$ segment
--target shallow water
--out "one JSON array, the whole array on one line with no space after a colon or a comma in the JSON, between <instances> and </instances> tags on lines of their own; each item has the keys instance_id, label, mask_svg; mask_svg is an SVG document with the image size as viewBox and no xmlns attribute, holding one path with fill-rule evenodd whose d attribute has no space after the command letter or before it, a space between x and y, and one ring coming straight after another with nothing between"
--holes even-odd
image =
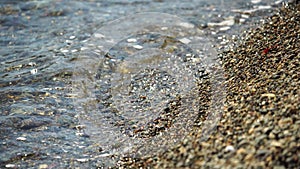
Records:
<instances>
[{"instance_id":1,"label":"shallow water","mask_svg":"<svg viewBox=\"0 0 300 169\"><path fill-rule=\"evenodd\" d=\"M39 1L1 1L0 8L0 102L1 106L0 127L1 134L0 151L0 167L19 165L23 168L36 167L43 164L47 164L49 168L65 167L69 166L74 167L101 166L103 162L101 157L111 154L105 150L99 150L99 147L105 147L99 138L93 139L93 129L108 132L104 127L111 127L111 124L102 125L118 119L123 116L107 116L113 120L101 120L102 127L94 124L92 112L83 117L74 104L74 98L77 99L72 90L74 86L74 69L84 53L84 49L91 49L99 44L89 45L93 40L94 33L99 33L99 29L112 21L121 17L143 12L156 12L172 14L204 31L200 35L210 39L215 46L226 46L225 37L240 33L250 23L258 20L269 14L275 6L280 5L281 1L270 0L266 1L230 1L216 0L207 2L202 0L184 1L148 1L144 0L118 1L73 1L61 0L51 1L47 0ZM107 111L106 105L110 103L111 98L117 102L113 104L124 106L120 103L130 97L134 99L143 94L156 99L143 102L141 112L137 114L141 118L148 117L150 113L142 114L144 112L156 112L176 100L177 96L188 91L196 85L192 83L176 83L181 74L185 74L187 70L181 65L174 62L184 63L181 58L165 64L166 68L158 71L159 76L149 77L147 70L142 78L137 76L133 82L127 80L127 83L137 83L146 76L148 80L134 90L141 92L134 97L124 93L124 85L119 87L121 75L128 75L128 72L141 72L142 66L157 65L172 57L171 53L160 58L165 52L161 52L160 47L174 54L181 52L174 50L174 45L188 54L190 50L183 45L186 39L181 39L183 43L179 44L180 38L176 43L172 41L165 44L163 38L154 43L141 42L133 49L126 48L127 40L120 41L110 52L118 58L110 58L110 64L117 65L111 69L101 69L114 86L112 92L108 91L109 87L99 82L104 87L93 98L100 97L103 102L104 108L97 105L96 109ZM158 84L157 89L165 89L164 94L152 93L143 85L147 83L153 85ZM133 105L130 105L123 115L127 118L133 118L131 111ZM164 76L162 72L167 70L170 63L176 66ZM103 80L103 77L97 79L91 78L93 83ZM113 140L121 135L114 135L106 141ZM116 107L116 112L122 112L123 107ZM91 60L86 60L81 66L88 67L90 63L83 64ZM139 39L139 36L131 36L130 39ZM142 40L154 38L141 36ZM137 126L145 125L149 121L139 124L140 119ZM187 75L188 79L193 80L194 76ZM187 99L184 103L189 104L192 99ZM168 80L166 84L161 82L164 78ZM118 33L112 33L112 37L117 37ZM150 104L148 111L142 110ZM93 95L88 95L83 99L88 99ZM171 85L173 77L175 88ZM140 45L144 48L139 52ZM173 72L174 76L167 75ZM153 48L158 49L157 54ZM136 106L141 106L138 101ZM197 97L192 94L191 98ZM183 106L182 110L188 108ZM87 131L82 130L84 126ZM146 52L146 48L151 50ZM194 67L191 72L195 72ZM116 95L121 93L121 97ZM169 93L166 95L167 88Z\"/></svg>"}]
</instances>

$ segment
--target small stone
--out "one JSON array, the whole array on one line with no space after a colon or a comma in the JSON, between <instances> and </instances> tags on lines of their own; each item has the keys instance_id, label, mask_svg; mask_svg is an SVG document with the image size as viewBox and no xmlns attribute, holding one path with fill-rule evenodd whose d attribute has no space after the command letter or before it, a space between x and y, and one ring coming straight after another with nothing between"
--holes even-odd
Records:
<instances>
[{"instance_id":1,"label":"small stone","mask_svg":"<svg viewBox=\"0 0 300 169\"><path fill-rule=\"evenodd\" d=\"M256 153L257 157L265 157L270 154L270 151L265 149L261 149L263 150L258 150Z\"/></svg>"},{"instance_id":2,"label":"small stone","mask_svg":"<svg viewBox=\"0 0 300 169\"><path fill-rule=\"evenodd\" d=\"M226 31L230 29L232 27L227 26L219 28L220 31Z\"/></svg>"},{"instance_id":3,"label":"small stone","mask_svg":"<svg viewBox=\"0 0 300 169\"><path fill-rule=\"evenodd\" d=\"M283 0L278 0L276 1L275 2L276 6L277 5L283 2L281 1Z\"/></svg>"},{"instance_id":4,"label":"small stone","mask_svg":"<svg viewBox=\"0 0 300 169\"><path fill-rule=\"evenodd\" d=\"M128 44L129 43L133 43L137 42L137 39L133 38L129 38L131 39L127 39Z\"/></svg>"},{"instance_id":5,"label":"small stone","mask_svg":"<svg viewBox=\"0 0 300 169\"><path fill-rule=\"evenodd\" d=\"M231 151L235 151L235 149L232 145L228 145L227 147L226 145L225 151L227 152Z\"/></svg>"},{"instance_id":6,"label":"small stone","mask_svg":"<svg viewBox=\"0 0 300 169\"><path fill-rule=\"evenodd\" d=\"M241 17L244 18L249 18L249 15L245 14L242 14Z\"/></svg>"},{"instance_id":7,"label":"small stone","mask_svg":"<svg viewBox=\"0 0 300 169\"><path fill-rule=\"evenodd\" d=\"M34 62L30 62L29 61L28 66L35 66L37 64Z\"/></svg>"},{"instance_id":8,"label":"small stone","mask_svg":"<svg viewBox=\"0 0 300 169\"><path fill-rule=\"evenodd\" d=\"M87 127L84 125L77 125L74 127L78 130L81 130Z\"/></svg>"},{"instance_id":9,"label":"small stone","mask_svg":"<svg viewBox=\"0 0 300 169\"><path fill-rule=\"evenodd\" d=\"M290 136L291 135L289 131L290 130L286 130L284 131L283 132L284 136Z\"/></svg>"},{"instance_id":10,"label":"small stone","mask_svg":"<svg viewBox=\"0 0 300 169\"><path fill-rule=\"evenodd\" d=\"M272 7L270 5L267 5L263 6L258 6L258 9L263 10L267 9L271 9Z\"/></svg>"},{"instance_id":11,"label":"small stone","mask_svg":"<svg viewBox=\"0 0 300 169\"><path fill-rule=\"evenodd\" d=\"M161 30L168 30L168 27L162 27Z\"/></svg>"},{"instance_id":12,"label":"small stone","mask_svg":"<svg viewBox=\"0 0 300 169\"><path fill-rule=\"evenodd\" d=\"M20 141L26 141L26 138L24 137L19 137L15 140Z\"/></svg>"},{"instance_id":13,"label":"small stone","mask_svg":"<svg viewBox=\"0 0 300 169\"><path fill-rule=\"evenodd\" d=\"M261 95L262 97L266 97L273 98L271 97L275 98L277 96L274 94L270 93L266 93Z\"/></svg>"},{"instance_id":14,"label":"small stone","mask_svg":"<svg viewBox=\"0 0 300 169\"><path fill-rule=\"evenodd\" d=\"M179 151L181 154L186 154L187 153L187 149L183 147L181 147L180 146Z\"/></svg>"},{"instance_id":15,"label":"small stone","mask_svg":"<svg viewBox=\"0 0 300 169\"><path fill-rule=\"evenodd\" d=\"M236 153L239 154L246 154L247 151L243 148L239 148L241 149L238 149Z\"/></svg>"},{"instance_id":16,"label":"small stone","mask_svg":"<svg viewBox=\"0 0 300 169\"><path fill-rule=\"evenodd\" d=\"M205 142L201 142L201 146L205 147L209 147L211 145L209 143Z\"/></svg>"},{"instance_id":17,"label":"small stone","mask_svg":"<svg viewBox=\"0 0 300 169\"><path fill-rule=\"evenodd\" d=\"M282 143L281 143L278 141L272 141L271 144L271 146L280 147L282 147Z\"/></svg>"},{"instance_id":18,"label":"small stone","mask_svg":"<svg viewBox=\"0 0 300 169\"><path fill-rule=\"evenodd\" d=\"M256 4L261 2L261 0L251 0L251 3Z\"/></svg>"},{"instance_id":19,"label":"small stone","mask_svg":"<svg viewBox=\"0 0 300 169\"><path fill-rule=\"evenodd\" d=\"M291 118L286 118L279 120L278 124L280 128L285 128L293 123L293 119Z\"/></svg>"},{"instance_id":20,"label":"small stone","mask_svg":"<svg viewBox=\"0 0 300 169\"><path fill-rule=\"evenodd\" d=\"M6 164L5 167L8 168L15 168L17 166L14 164Z\"/></svg>"},{"instance_id":21,"label":"small stone","mask_svg":"<svg viewBox=\"0 0 300 169\"><path fill-rule=\"evenodd\" d=\"M247 19L241 18L239 20L240 23L244 23L246 20Z\"/></svg>"},{"instance_id":22,"label":"small stone","mask_svg":"<svg viewBox=\"0 0 300 169\"><path fill-rule=\"evenodd\" d=\"M271 132L268 137L271 139L274 139L276 136Z\"/></svg>"},{"instance_id":23,"label":"small stone","mask_svg":"<svg viewBox=\"0 0 300 169\"><path fill-rule=\"evenodd\" d=\"M70 43L71 45L73 41L69 40L66 40L66 43L70 45Z\"/></svg>"},{"instance_id":24,"label":"small stone","mask_svg":"<svg viewBox=\"0 0 300 169\"><path fill-rule=\"evenodd\" d=\"M61 49L62 54L63 53L66 53L70 51L66 49Z\"/></svg>"},{"instance_id":25,"label":"small stone","mask_svg":"<svg viewBox=\"0 0 300 169\"><path fill-rule=\"evenodd\" d=\"M201 59L199 58L191 58L192 62L195 63L200 63L201 61Z\"/></svg>"},{"instance_id":26,"label":"small stone","mask_svg":"<svg viewBox=\"0 0 300 169\"><path fill-rule=\"evenodd\" d=\"M75 159L79 162L88 162L90 160L86 158L81 158L83 159Z\"/></svg>"},{"instance_id":27,"label":"small stone","mask_svg":"<svg viewBox=\"0 0 300 169\"><path fill-rule=\"evenodd\" d=\"M261 135L255 138L256 145L257 144L259 144L265 140L266 136L267 135Z\"/></svg>"},{"instance_id":28,"label":"small stone","mask_svg":"<svg viewBox=\"0 0 300 169\"><path fill-rule=\"evenodd\" d=\"M250 128L248 132L250 134L252 134L253 133L255 128Z\"/></svg>"},{"instance_id":29,"label":"small stone","mask_svg":"<svg viewBox=\"0 0 300 169\"><path fill-rule=\"evenodd\" d=\"M139 45L133 45L133 48L140 50L143 49L143 46Z\"/></svg>"},{"instance_id":30,"label":"small stone","mask_svg":"<svg viewBox=\"0 0 300 169\"><path fill-rule=\"evenodd\" d=\"M192 41L190 39L186 38L181 38L183 39L179 39L179 41L185 44L188 44Z\"/></svg>"},{"instance_id":31,"label":"small stone","mask_svg":"<svg viewBox=\"0 0 300 169\"><path fill-rule=\"evenodd\" d=\"M48 167L48 165L46 164L40 164L39 167L39 169L47 169Z\"/></svg>"},{"instance_id":32,"label":"small stone","mask_svg":"<svg viewBox=\"0 0 300 169\"><path fill-rule=\"evenodd\" d=\"M97 33L93 35L97 38L104 38L105 36L103 34Z\"/></svg>"},{"instance_id":33,"label":"small stone","mask_svg":"<svg viewBox=\"0 0 300 169\"><path fill-rule=\"evenodd\" d=\"M253 158L254 157L253 154L247 154L244 159L246 161L251 161Z\"/></svg>"},{"instance_id":34,"label":"small stone","mask_svg":"<svg viewBox=\"0 0 300 169\"><path fill-rule=\"evenodd\" d=\"M37 69L33 69L29 72L31 72L31 74L36 74L37 73Z\"/></svg>"},{"instance_id":35,"label":"small stone","mask_svg":"<svg viewBox=\"0 0 300 169\"><path fill-rule=\"evenodd\" d=\"M70 36L69 39L71 39L71 40L76 38L76 36Z\"/></svg>"}]
</instances>

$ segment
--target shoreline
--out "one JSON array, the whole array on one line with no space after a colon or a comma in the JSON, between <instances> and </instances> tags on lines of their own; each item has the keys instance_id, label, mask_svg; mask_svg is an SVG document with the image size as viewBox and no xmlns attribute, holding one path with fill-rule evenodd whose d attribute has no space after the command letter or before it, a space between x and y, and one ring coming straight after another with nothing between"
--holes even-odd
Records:
<instances>
[{"instance_id":1,"label":"shoreline","mask_svg":"<svg viewBox=\"0 0 300 169\"><path fill-rule=\"evenodd\" d=\"M226 73L227 97L225 109L223 116L216 129L207 141L200 142L198 137L189 140L185 143L167 152L154 157L141 160L135 160L124 162L123 168L134 168L138 167L147 168L257 168L274 168L278 169L291 168L297 168L300 164L300 130L299 98L300 92L300 68L299 64L300 58L300 7L299 2L295 2L281 8L278 13L266 19L264 24L259 25L248 32L242 41L233 49L223 53L222 60L223 66Z\"/></svg>"},{"instance_id":2,"label":"shoreline","mask_svg":"<svg viewBox=\"0 0 300 169\"><path fill-rule=\"evenodd\" d=\"M186 3L179 1L150 1L146 4L126 2L122 3L108 2L101 6L97 1L75 1L71 3L65 0L54 3L48 0L42 3L34 1L12 3L6 0L0 8L2 34L3 46L1 68L2 114L0 121L1 139L0 168L107 168L111 166L118 168L262 168L296 168L299 164L299 106L299 35L299 9L283 9L279 16L275 16L276 22L270 24L271 20L261 21L275 13L283 1L279 0L275 2L267 1L228 1L222 6L215 1ZM75 62L82 57L81 49L87 46L87 41L102 25L110 20L136 11L140 8L160 12L166 11L184 18L201 30L218 52L226 73L227 92L227 100L222 118L216 120L218 125L214 127L208 140L204 139L206 135L202 133L210 123L204 124L210 111L206 111L210 104L219 105L210 97L211 86L208 78L187 92L193 93L191 99L196 106L195 115L199 115L195 122L191 118L176 117L177 113L183 114L190 109L176 103L183 97L176 97L162 114L161 123L157 120L143 128L138 128L133 124L128 125L136 135L148 134L150 141L141 142L142 147L133 146L129 154L116 152L116 157L107 148L107 142L100 138L103 121L97 119L98 112L102 112L102 107L92 113L86 113L87 123L79 116L83 113L78 112L73 89L78 86L73 84L74 79L80 79L74 71ZM109 105L116 92L111 92L111 83L102 87L99 96ZM107 125L108 131L124 133L123 121L116 118L116 129L110 130L112 125ZM123 136L101 135L110 138L109 144L118 149L119 143ZM123 114L113 109L104 112L113 123L115 114ZM237 11L229 10L233 8L244 10L251 9L243 15ZM161 133L166 135L157 139L152 135ZM96 126L92 127L88 123L95 121ZM147 42L143 41L144 49L148 48ZM159 148L163 144L169 145L167 148ZM188 126L184 132L181 124ZM160 83L159 78L153 82ZM154 39L147 35L146 39ZM142 86L149 84L144 81ZM184 74L186 71L176 71ZM166 125L167 129L163 128L162 124ZM91 42L94 46L98 42ZM143 90L138 89L137 94ZM113 105L118 105L112 100ZM93 96L85 99L93 99Z\"/></svg>"}]
</instances>

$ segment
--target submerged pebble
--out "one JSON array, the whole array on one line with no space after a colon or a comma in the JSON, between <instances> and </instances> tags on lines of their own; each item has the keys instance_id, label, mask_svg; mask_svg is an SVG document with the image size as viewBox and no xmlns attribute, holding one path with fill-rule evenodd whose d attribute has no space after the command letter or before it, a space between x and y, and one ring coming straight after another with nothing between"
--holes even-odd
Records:
<instances>
[{"instance_id":1,"label":"submerged pebble","mask_svg":"<svg viewBox=\"0 0 300 169\"><path fill-rule=\"evenodd\" d=\"M140 50L143 49L143 46L139 45L133 45L133 48Z\"/></svg>"},{"instance_id":2,"label":"submerged pebble","mask_svg":"<svg viewBox=\"0 0 300 169\"><path fill-rule=\"evenodd\" d=\"M18 141L26 141L27 140L26 137L19 137L15 139Z\"/></svg>"},{"instance_id":3,"label":"submerged pebble","mask_svg":"<svg viewBox=\"0 0 300 169\"><path fill-rule=\"evenodd\" d=\"M17 166L14 164L6 164L5 167L8 168L15 168Z\"/></svg>"}]
</instances>

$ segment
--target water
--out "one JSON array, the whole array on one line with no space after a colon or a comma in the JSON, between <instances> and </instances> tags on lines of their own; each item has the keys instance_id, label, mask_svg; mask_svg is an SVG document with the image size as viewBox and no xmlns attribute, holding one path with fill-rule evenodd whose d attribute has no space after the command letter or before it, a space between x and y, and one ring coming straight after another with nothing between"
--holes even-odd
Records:
<instances>
[{"instance_id":1,"label":"water","mask_svg":"<svg viewBox=\"0 0 300 169\"><path fill-rule=\"evenodd\" d=\"M168 149L181 141L194 126L192 120L197 119L199 107L197 105L197 84L202 73L209 69L217 55L215 51L211 48L203 33L193 25L174 15L152 12L148 12L131 15L108 23L96 32L86 44L81 56L76 63L76 67L73 86L76 103L76 109L79 114L80 123L86 125L85 131L93 140L101 145L104 152L112 156L121 156L125 154L136 158L155 153L159 151ZM211 84L217 84L212 79ZM110 97L103 98L108 93ZM165 142L171 138L172 142ZM213 113L218 110L209 110ZM218 91L213 87L212 90Z\"/></svg>"},{"instance_id":2,"label":"water","mask_svg":"<svg viewBox=\"0 0 300 169\"><path fill-rule=\"evenodd\" d=\"M165 109L177 103L190 106L182 106L179 112L184 112L189 108L194 113L175 113L173 119L183 119L173 122L168 132L156 136L152 139L163 146L167 143L161 138L169 138L173 130L178 130L183 132L177 132L177 137L186 135L193 122L187 123L191 117L195 117L199 109L198 102L191 102L197 97L188 92L197 86L196 79L203 75L194 75L195 72L211 73L207 69L208 53L217 57L210 47L199 53L193 53L193 42L188 43L188 37L195 36L203 38L199 44L203 45L210 42L216 46L226 46L225 37L240 33L251 22L256 21L270 13L274 6L279 5L281 1L270 0L261 2L257 1L229 1L217 0L206 2L201 0L187 1L140 1L136 0L128 1L59 1L8 1L1 1L0 10L0 81L1 105L0 128L1 134L0 159L1 167L10 164L23 167L36 167L42 164L46 164L50 167L101 166L107 161L103 159L115 152L119 154L130 151L130 147L140 146L146 143L139 137L133 142L132 132L139 134L138 129L147 125L160 115L164 116ZM159 24L158 16L163 16L171 21L181 21L186 28L176 29L171 27L173 22L163 25L159 28L150 28L150 32L146 33L131 25L138 25L139 21ZM81 71L73 71L77 66L89 70L95 70L96 76L89 77ZM133 144L122 146L112 145L112 140L126 141ZM135 13L156 12L155 16L147 14L147 20L143 20ZM117 42L110 44L108 39L99 41L104 32ZM87 85L80 86L74 85L74 80L82 78ZM127 18L112 22L116 19L129 15L133 16L129 23ZM88 102L88 110L82 111L80 104ZM110 32L109 24L114 24L113 28L123 30L122 32L114 31ZM127 37L119 38L131 32L140 30L139 34L131 34ZM150 146L141 149L148 153L153 153ZM113 133L97 137L94 135L112 131ZM104 57L103 51L111 53L112 57ZM91 58L101 59L97 65ZM96 88L89 83L101 85L101 88ZM135 104L125 102L133 99ZM116 131L125 134L123 138L121 134L115 134ZM211 101L218 101L217 98L211 97ZM186 80L179 81L186 74ZM179 143L175 136L174 144ZM168 15L156 15L163 12ZM83 87L87 87L84 95ZM78 98L78 91L82 99ZM158 86L150 89L149 86ZM184 62L185 56L189 58ZM191 25L196 26L192 30ZM221 108L217 105L215 109ZM180 37L181 32L185 33ZM89 57L85 58L86 53ZM170 27L166 29L161 27Z\"/></svg>"}]
</instances>

